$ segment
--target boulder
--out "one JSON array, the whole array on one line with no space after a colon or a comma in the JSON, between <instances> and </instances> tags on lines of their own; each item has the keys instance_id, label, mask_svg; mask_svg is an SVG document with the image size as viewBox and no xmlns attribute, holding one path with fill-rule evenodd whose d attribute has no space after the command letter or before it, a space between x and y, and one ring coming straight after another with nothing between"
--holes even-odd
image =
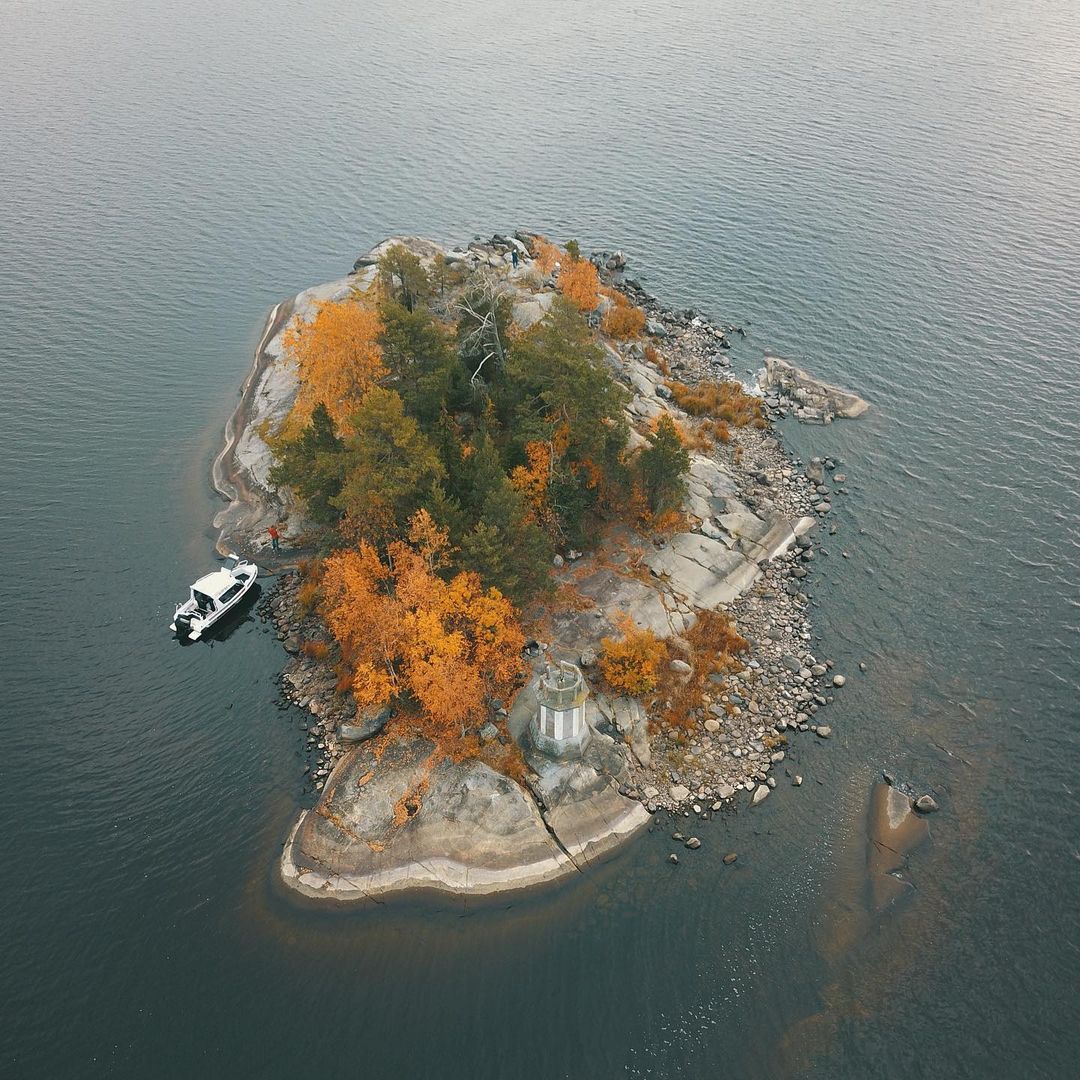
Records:
<instances>
[{"instance_id":1,"label":"boulder","mask_svg":"<svg viewBox=\"0 0 1080 1080\"><path fill-rule=\"evenodd\" d=\"M802 369L779 357L766 356L764 367L757 378L762 391L779 390L808 407L800 410L806 419L822 419L834 416L856 418L868 409L869 405L865 400L850 392L816 379Z\"/></svg>"},{"instance_id":2,"label":"boulder","mask_svg":"<svg viewBox=\"0 0 1080 1080\"><path fill-rule=\"evenodd\" d=\"M339 734L342 739L353 742L363 742L380 733L394 714L395 710L390 705L375 711L358 716L356 723L344 723L340 725Z\"/></svg>"}]
</instances>

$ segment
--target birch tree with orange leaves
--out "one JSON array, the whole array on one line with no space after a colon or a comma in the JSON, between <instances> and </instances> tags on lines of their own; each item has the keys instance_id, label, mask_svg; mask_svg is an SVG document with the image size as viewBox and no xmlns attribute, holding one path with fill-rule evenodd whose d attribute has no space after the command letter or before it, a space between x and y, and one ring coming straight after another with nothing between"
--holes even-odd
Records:
<instances>
[{"instance_id":1,"label":"birch tree with orange leaves","mask_svg":"<svg viewBox=\"0 0 1080 1080\"><path fill-rule=\"evenodd\" d=\"M309 423L315 408L319 403L324 404L339 431L368 390L387 375L378 339L383 329L379 314L362 300L324 301L316 305L314 317L307 323L296 316L284 334L283 345L296 362L299 385L296 401L286 422L284 434L286 438L296 434Z\"/></svg>"},{"instance_id":2,"label":"birch tree with orange leaves","mask_svg":"<svg viewBox=\"0 0 1080 1080\"><path fill-rule=\"evenodd\" d=\"M446 747L461 739L468 725L484 718L488 698L507 699L519 685L525 670L522 654L524 639L512 604L495 589L485 589L476 573L461 572L446 580L438 573L446 567L450 550L447 536L422 509L411 519L408 539L390 543L386 560L366 541L354 550L339 551L326 559L323 581L324 611L328 626L339 643L357 704L362 708L378 707L406 694L419 706L418 730Z\"/></svg>"}]
</instances>

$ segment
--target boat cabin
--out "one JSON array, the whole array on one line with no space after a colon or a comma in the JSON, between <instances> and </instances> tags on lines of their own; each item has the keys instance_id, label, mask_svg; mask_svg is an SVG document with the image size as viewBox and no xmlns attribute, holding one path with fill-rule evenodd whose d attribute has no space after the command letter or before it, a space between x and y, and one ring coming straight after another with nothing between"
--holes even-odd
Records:
<instances>
[{"instance_id":1,"label":"boat cabin","mask_svg":"<svg viewBox=\"0 0 1080 1080\"><path fill-rule=\"evenodd\" d=\"M200 611L206 613L225 606L245 588L246 580L234 578L226 569L221 569L205 576L196 581L191 590L191 596Z\"/></svg>"}]
</instances>

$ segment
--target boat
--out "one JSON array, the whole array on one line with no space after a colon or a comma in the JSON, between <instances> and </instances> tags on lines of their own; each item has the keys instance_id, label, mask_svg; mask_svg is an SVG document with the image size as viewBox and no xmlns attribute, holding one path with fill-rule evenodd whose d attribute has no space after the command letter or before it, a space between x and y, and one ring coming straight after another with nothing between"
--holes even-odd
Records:
<instances>
[{"instance_id":1,"label":"boat","mask_svg":"<svg viewBox=\"0 0 1080 1080\"><path fill-rule=\"evenodd\" d=\"M196 640L211 626L239 604L252 587L257 576L257 568L254 563L241 559L238 555L230 554L225 566L200 578L191 586L189 599L176 607L170 628L179 637Z\"/></svg>"}]
</instances>

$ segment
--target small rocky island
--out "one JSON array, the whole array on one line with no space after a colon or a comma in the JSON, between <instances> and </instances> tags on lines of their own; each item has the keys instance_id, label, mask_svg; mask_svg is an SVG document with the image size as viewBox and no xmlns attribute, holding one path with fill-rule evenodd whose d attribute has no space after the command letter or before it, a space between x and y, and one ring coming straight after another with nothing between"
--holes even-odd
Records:
<instances>
[{"instance_id":1,"label":"small rocky island","mask_svg":"<svg viewBox=\"0 0 1080 1080\"><path fill-rule=\"evenodd\" d=\"M866 402L769 356L753 390L728 377L727 351L739 328L664 306L629 275L621 253L582 254L521 232L456 248L413 237L392 238L359 259L348 277L307 290L273 310L213 475L229 506L218 515L219 549L245 549L282 574L262 610L290 655L282 680L285 699L309 713L308 747L321 755L309 774L318 802L300 814L283 848L281 876L301 894L349 900L421 888L477 895L526 888L583 870L634 836L659 809L719 810L742 793L755 806L772 792L788 738L829 738L822 714L845 678L812 654L804 578L845 477L828 459L799 468L779 443L771 422L788 414L818 424L863 412ZM282 536L283 551L269 550L271 526Z\"/></svg>"}]
</instances>

